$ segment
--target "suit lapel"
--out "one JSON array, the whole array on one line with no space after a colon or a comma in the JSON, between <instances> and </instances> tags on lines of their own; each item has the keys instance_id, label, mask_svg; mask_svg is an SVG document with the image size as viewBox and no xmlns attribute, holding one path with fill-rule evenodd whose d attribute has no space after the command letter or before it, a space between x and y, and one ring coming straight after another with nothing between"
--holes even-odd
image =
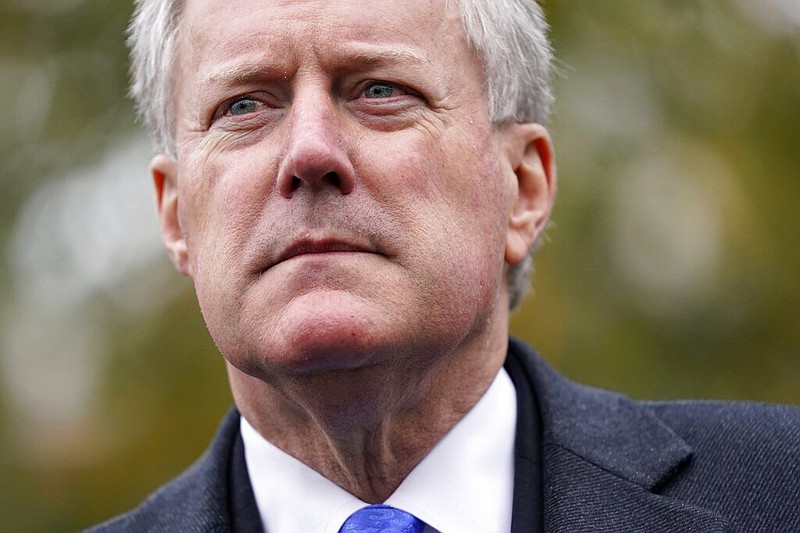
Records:
<instances>
[{"instance_id":1,"label":"suit lapel","mask_svg":"<svg viewBox=\"0 0 800 533\"><path fill-rule=\"evenodd\" d=\"M233 444L229 485L229 490L231 522L231 533L264 533L259 512L253 491L247 467L241 433L238 433Z\"/></svg>"},{"instance_id":2,"label":"suit lapel","mask_svg":"<svg viewBox=\"0 0 800 533\"><path fill-rule=\"evenodd\" d=\"M614 532L681 533L726 531L726 521L715 513L656 493L658 487L680 473L680 466L691 458L691 448L648 409L623 396L578 385L560 376L527 347L511 340L506 368L516 385L520 412L527 410L526 404L538 405L541 421L541 454L532 458L528 446L521 446L520 432L530 432L521 423L518 428L517 451L517 476L532 463L541 462L538 479L543 480L542 493L544 529L547 533ZM523 485L522 490L515 489L514 514L516 518L520 506L530 505L529 492ZM522 526L523 522L514 520L513 533L532 530Z\"/></svg>"},{"instance_id":3,"label":"suit lapel","mask_svg":"<svg viewBox=\"0 0 800 533\"><path fill-rule=\"evenodd\" d=\"M544 485L545 532L551 533L611 532L676 533L722 533L728 530L726 522L717 514L652 492L647 488L630 481L557 445L549 444L544 449L545 464Z\"/></svg>"}]
</instances>

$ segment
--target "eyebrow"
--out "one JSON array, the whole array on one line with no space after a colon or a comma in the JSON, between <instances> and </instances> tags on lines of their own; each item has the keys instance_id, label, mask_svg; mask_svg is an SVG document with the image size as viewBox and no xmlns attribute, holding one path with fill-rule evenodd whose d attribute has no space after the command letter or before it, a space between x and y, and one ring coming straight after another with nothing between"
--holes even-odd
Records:
<instances>
[{"instance_id":1,"label":"eyebrow","mask_svg":"<svg viewBox=\"0 0 800 533\"><path fill-rule=\"evenodd\" d=\"M371 47L353 47L352 49L346 50L342 55L345 60L355 63L356 65L369 67L376 66L404 64L422 64L428 62L419 55L410 49L395 48L391 49L386 49L382 48L378 50Z\"/></svg>"},{"instance_id":2,"label":"eyebrow","mask_svg":"<svg viewBox=\"0 0 800 533\"><path fill-rule=\"evenodd\" d=\"M345 48L337 54L336 63L343 65L336 70L354 70L384 66L409 65L420 65L428 62L410 49L383 49L378 50L369 47L359 47ZM210 73L204 78L204 85L217 85L242 84L280 77L285 77L289 69L285 66L250 62L216 70Z\"/></svg>"},{"instance_id":3,"label":"eyebrow","mask_svg":"<svg viewBox=\"0 0 800 533\"><path fill-rule=\"evenodd\" d=\"M204 85L216 85L220 84L224 85L242 83L280 76L286 69L275 66L255 63L244 63L228 67L224 67L211 72L203 79Z\"/></svg>"}]
</instances>

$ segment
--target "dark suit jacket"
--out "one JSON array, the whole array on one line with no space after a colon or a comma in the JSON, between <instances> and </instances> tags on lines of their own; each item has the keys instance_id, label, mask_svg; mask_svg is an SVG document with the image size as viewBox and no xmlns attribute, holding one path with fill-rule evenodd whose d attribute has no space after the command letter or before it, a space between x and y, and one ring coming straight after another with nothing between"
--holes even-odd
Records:
<instances>
[{"instance_id":1,"label":"dark suit jacket","mask_svg":"<svg viewBox=\"0 0 800 533\"><path fill-rule=\"evenodd\" d=\"M530 349L512 339L505 366L517 388L519 411L512 533L539 531L571 533L587 532L708 533L716 532L765 533L800 533L800 408L749 403L701 402L637 402L621 395L577 385L556 373ZM260 531L258 515L244 464L237 411L229 413L207 453L186 472L151 496L138 508L93 530L97 532L199 532Z\"/></svg>"}]
</instances>

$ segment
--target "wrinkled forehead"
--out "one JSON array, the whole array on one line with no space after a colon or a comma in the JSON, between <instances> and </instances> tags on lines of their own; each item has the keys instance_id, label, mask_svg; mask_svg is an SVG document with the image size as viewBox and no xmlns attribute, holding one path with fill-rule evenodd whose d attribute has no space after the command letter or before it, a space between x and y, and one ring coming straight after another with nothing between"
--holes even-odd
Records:
<instances>
[{"instance_id":1,"label":"wrinkled forehead","mask_svg":"<svg viewBox=\"0 0 800 533\"><path fill-rule=\"evenodd\" d=\"M371 0L239 0L235 3L224 0L185 0L181 18L181 50L183 59L188 59L187 54L203 54L246 47L254 48L270 44L276 48L290 40L299 41L308 47L335 46L350 41L376 44L417 46L436 49L466 46L456 1L442 0L411 0L379 3Z\"/></svg>"},{"instance_id":2,"label":"wrinkled forehead","mask_svg":"<svg viewBox=\"0 0 800 533\"><path fill-rule=\"evenodd\" d=\"M235 3L224 0L188 0L184 8L179 34L178 57L173 74L175 82L172 92L177 115L186 116L198 112L199 104L214 87L240 87L253 80L284 80L291 84L299 73L311 71L333 77L346 74L367 73L404 79L408 76L434 84L449 94L468 92L475 98L486 102L483 65L467 43L457 3L444 0L411 0L381 4L379 9L373 0L239 0Z\"/></svg>"}]
</instances>

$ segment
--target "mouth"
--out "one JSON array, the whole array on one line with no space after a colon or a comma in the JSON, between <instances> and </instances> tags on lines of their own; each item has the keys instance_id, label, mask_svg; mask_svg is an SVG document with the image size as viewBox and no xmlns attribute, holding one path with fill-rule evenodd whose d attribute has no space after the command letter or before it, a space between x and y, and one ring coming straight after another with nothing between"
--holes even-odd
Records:
<instances>
[{"instance_id":1,"label":"mouth","mask_svg":"<svg viewBox=\"0 0 800 533\"><path fill-rule=\"evenodd\" d=\"M319 254L340 253L371 253L371 251L365 247L349 242L337 240L329 240L303 239L292 244L283 251L273 265L288 261L299 256Z\"/></svg>"}]
</instances>

